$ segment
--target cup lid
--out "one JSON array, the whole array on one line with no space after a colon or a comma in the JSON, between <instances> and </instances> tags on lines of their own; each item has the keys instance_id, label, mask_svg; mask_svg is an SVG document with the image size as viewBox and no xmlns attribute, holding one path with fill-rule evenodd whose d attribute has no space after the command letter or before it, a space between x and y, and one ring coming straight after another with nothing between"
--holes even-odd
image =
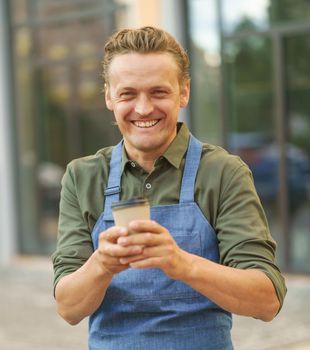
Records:
<instances>
[{"instance_id":1,"label":"cup lid","mask_svg":"<svg viewBox=\"0 0 310 350\"><path fill-rule=\"evenodd\" d=\"M112 210L119 209L131 206L146 205L150 204L147 198L140 197L136 197L128 200L124 200L116 202L113 202L111 206Z\"/></svg>"}]
</instances>

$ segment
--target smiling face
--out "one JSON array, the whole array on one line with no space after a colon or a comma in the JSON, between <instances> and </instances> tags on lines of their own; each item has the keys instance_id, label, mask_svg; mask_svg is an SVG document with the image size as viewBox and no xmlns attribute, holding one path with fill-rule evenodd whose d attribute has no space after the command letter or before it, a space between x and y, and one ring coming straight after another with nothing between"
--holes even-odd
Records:
<instances>
[{"instance_id":1,"label":"smiling face","mask_svg":"<svg viewBox=\"0 0 310 350\"><path fill-rule=\"evenodd\" d=\"M176 135L176 126L180 109L187 105L189 97L189 82L180 85L178 67L172 55L168 53L149 53L145 54L135 53L126 53L115 57L111 63L109 71L109 79L105 93L107 108L114 112L117 124L123 136L126 150L129 156L137 161L141 158L155 159L164 153Z\"/></svg>"}]
</instances>

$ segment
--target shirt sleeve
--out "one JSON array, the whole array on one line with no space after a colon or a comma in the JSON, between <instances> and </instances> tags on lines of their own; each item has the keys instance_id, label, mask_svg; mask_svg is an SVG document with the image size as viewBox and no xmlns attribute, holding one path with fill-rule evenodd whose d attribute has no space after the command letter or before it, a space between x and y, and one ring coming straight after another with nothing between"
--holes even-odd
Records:
<instances>
[{"instance_id":1,"label":"shirt sleeve","mask_svg":"<svg viewBox=\"0 0 310 350\"><path fill-rule=\"evenodd\" d=\"M60 278L75 271L84 264L93 252L93 248L90 230L81 210L75 183L74 174L71 167L72 163L69 164L62 180L61 196L59 210L59 218L57 244L56 250L52 256L52 258L54 269L54 290Z\"/></svg>"},{"instance_id":2,"label":"shirt sleeve","mask_svg":"<svg viewBox=\"0 0 310 350\"><path fill-rule=\"evenodd\" d=\"M271 280L275 288L279 301L282 307L286 291L285 281L280 271L275 262L276 243L270 233L264 211L254 185L252 174L248 167L239 159L233 172L231 172L223 182L220 197L219 209L216 224L216 229L219 245L221 263L228 266L237 268L246 269L252 268L262 270Z\"/></svg>"}]
</instances>

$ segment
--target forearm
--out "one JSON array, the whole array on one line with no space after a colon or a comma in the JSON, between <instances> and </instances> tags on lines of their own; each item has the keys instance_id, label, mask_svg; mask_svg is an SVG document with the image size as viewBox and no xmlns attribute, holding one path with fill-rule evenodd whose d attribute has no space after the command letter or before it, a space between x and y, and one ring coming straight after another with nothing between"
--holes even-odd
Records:
<instances>
[{"instance_id":1,"label":"forearm","mask_svg":"<svg viewBox=\"0 0 310 350\"><path fill-rule=\"evenodd\" d=\"M254 317L266 321L272 320L279 310L280 305L273 285L271 281L263 272L253 269L243 270L229 267L214 263L200 257L185 253L188 269L184 269L185 273L182 280L224 309L230 312L241 315Z\"/></svg>"},{"instance_id":2,"label":"forearm","mask_svg":"<svg viewBox=\"0 0 310 350\"><path fill-rule=\"evenodd\" d=\"M56 287L55 294L57 304L58 312L67 322L73 325L78 323L83 319L93 313L100 305L104 297L106 290L112 279L113 275L103 268L98 262L96 256L97 252L95 251L85 264L75 272L60 279Z\"/></svg>"}]
</instances>

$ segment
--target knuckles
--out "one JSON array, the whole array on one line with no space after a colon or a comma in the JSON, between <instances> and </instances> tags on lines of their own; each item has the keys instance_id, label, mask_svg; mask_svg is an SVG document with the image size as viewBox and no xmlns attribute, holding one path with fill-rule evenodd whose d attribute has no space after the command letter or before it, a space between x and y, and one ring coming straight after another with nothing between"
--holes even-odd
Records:
<instances>
[{"instance_id":1,"label":"knuckles","mask_svg":"<svg viewBox=\"0 0 310 350\"><path fill-rule=\"evenodd\" d=\"M151 233L145 233L144 240L145 238L145 243L152 243L153 241L153 234Z\"/></svg>"}]
</instances>

